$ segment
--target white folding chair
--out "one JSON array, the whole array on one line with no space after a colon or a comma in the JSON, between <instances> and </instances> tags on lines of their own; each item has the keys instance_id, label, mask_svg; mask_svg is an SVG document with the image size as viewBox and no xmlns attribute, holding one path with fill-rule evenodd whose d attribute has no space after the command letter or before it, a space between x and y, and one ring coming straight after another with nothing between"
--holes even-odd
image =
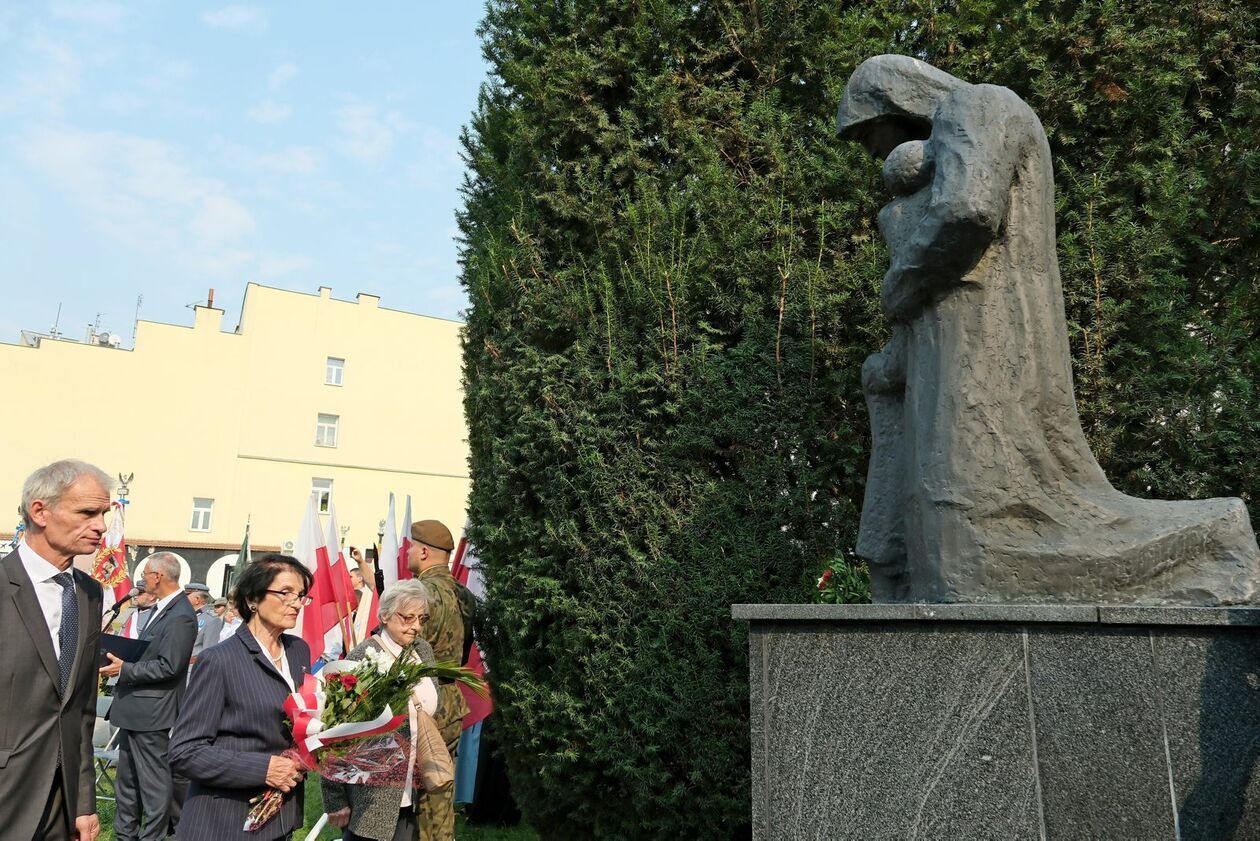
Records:
<instances>
[{"instance_id":1,"label":"white folding chair","mask_svg":"<svg viewBox=\"0 0 1260 841\"><path fill-rule=\"evenodd\" d=\"M328 816L326 813L321 815L319 819L307 835L304 841L316 841L327 824L328 820Z\"/></svg>"},{"instance_id":2,"label":"white folding chair","mask_svg":"<svg viewBox=\"0 0 1260 841\"><path fill-rule=\"evenodd\" d=\"M116 746L119 731L105 719L112 703L112 696L98 696L96 714L97 716L93 733L93 749L95 769L95 786L97 799L114 800L114 773L118 760L119 752Z\"/></svg>"}]
</instances>

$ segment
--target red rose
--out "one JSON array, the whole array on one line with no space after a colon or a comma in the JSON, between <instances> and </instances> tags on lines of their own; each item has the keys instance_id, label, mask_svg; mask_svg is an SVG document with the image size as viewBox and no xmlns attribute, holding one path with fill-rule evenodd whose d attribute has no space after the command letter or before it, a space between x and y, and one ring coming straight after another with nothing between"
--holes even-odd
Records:
<instances>
[{"instance_id":1,"label":"red rose","mask_svg":"<svg viewBox=\"0 0 1260 841\"><path fill-rule=\"evenodd\" d=\"M347 690L352 690L357 683L357 677L352 674L345 673L340 675L341 685Z\"/></svg>"},{"instance_id":2,"label":"red rose","mask_svg":"<svg viewBox=\"0 0 1260 841\"><path fill-rule=\"evenodd\" d=\"M835 573L831 568L827 568L824 572L818 582L818 588L820 591L826 589L828 584Z\"/></svg>"}]
</instances>

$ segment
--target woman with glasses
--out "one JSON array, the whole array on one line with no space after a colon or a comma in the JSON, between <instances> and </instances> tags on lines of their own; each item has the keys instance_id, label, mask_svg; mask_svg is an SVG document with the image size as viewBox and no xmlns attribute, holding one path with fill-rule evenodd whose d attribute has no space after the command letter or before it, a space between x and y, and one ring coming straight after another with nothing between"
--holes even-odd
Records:
<instances>
[{"instance_id":1,"label":"woman with glasses","mask_svg":"<svg viewBox=\"0 0 1260 841\"><path fill-rule=\"evenodd\" d=\"M204 651L194 666L184 706L172 732L169 754L173 770L192 780L176 836L184 841L223 841L227 839L287 839L303 822L301 768L280 754L293 745L282 702L301 682L310 665L310 651L303 639L284 632L295 627L300 609L310 602L307 592L313 581L310 571L293 557L267 553L246 567L237 581L233 603L243 621L231 638ZM271 788L286 792L281 812L256 832L243 831L251 799Z\"/></svg>"},{"instance_id":2,"label":"woman with glasses","mask_svg":"<svg viewBox=\"0 0 1260 841\"><path fill-rule=\"evenodd\" d=\"M342 841L415 841L418 831L416 811L422 794L410 772L400 792L398 787L344 784L321 779L324 802L331 826L343 828ZM400 656L411 645L410 654L418 662L434 662L434 650L420 635L421 627L428 617L429 600L428 591L422 582L412 579L390 585L381 595L378 612L382 632L352 649L345 659L360 660L371 650L383 652L392 660ZM424 678L413 688L408 707L408 724L411 741L410 765L413 770L416 762L418 715L435 715L438 704L438 684L434 678Z\"/></svg>"}]
</instances>

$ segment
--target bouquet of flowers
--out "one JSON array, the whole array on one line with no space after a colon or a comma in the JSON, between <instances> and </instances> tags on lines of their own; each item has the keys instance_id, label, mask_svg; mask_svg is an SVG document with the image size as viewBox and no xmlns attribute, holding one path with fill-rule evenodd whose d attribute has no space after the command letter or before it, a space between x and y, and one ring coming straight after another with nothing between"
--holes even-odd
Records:
<instances>
[{"instance_id":1,"label":"bouquet of flowers","mask_svg":"<svg viewBox=\"0 0 1260 841\"><path fill-rule=\"evenodd\" d=\"M286 699L284 706L296 745L283 754L309 771L315 771L323 777L344 783L403 786L409 772L410 740L398 730L408 721L407 706L414 685L426 677L455 680L484 695L484 681L472 671L452 663L420 663L414 656L414 646L407 646L396 660L378 649L367 650L362 661L341 660L328 663L317 675L306 675L301 688ZM283 803L283 792L271 788L251 801L252 808L242 829L256 832L278 813Z\"/></svg>"}]
</instances>

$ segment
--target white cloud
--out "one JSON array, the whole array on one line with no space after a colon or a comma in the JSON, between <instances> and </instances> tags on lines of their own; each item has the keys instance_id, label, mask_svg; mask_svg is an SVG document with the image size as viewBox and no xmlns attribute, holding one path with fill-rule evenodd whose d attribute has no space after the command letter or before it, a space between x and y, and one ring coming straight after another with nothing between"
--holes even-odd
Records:
<instances>
[{"instance_id":1,"label":"white cloud","mask_svg":"<svg viewBox=\"0 0 1260 841\"><path fill-rule=\"evenodd\" d=\"M53 38L43 31L37 31L25 39L22 48L24 53L18 65L23 68L12 81L0 86L0 115L8 112L59 115L65 111L66 101L80 92L85 63L78 51L67 43Z\"/></svg>"},{"instance_id":2,"label":"white cloud","mask_svg":"<svg viewBox=\"0 0 1260 841\"><path fill-rule=\"evenodd\" d=\"M457 139L427 127L419 135L418 153L412 163L407 166L405 171L407 176L416 186L427 189L444 188L451 182L452 176L462 172L464 165L460 155L461 148Z\"/></svg>"},{"instance_id":3,"label":"white cloud","mask_svg":"<svg viewBox=\"0 0 1260 841\"><path fill-rule=\"evenodd\" d=\"M309 270L314 264L311 259L303 255L272 254L262 256L259 261L258 273L261 278L267 280L274 279L281 276L295 272Z\"/></svg>"},{"instance_id":4,"label":"white cloud","mask_svg":"<svg viewBox=\"0 0 1260 841\"><path fill-rule=\"evenodd\" d=\"M115 31L119 30L126 15L126 10L121 4L100 0L93 2L55 2L51 4L50 11L54 17L78 25Z\"/></svg>"},{"instance_id":5,"label":"white cloud","mask_svg":"<svg viewBox=\"0 0 1260 841\"><path fill-rule=\"evenodd\" d=\"M274 92L284 87L290 81L298 75L298 67L289 61L274 68L268 76L268 88Z\"/></svg>"},{"instance_id":6,"label":"white cloud","mask_svg":"<svg viewBox=\"0 0 1260 841\"><path fill-rule=\"evenodd\" d=\"M336 145L345 155L365 163L376 163L387 157L395 146L398 135L412 131L412 125L397 111L382 112L374 105L357 101L353 101L339 109L337 116L342 134Z\"/></svg>"},{"instance_id":7,"label":"white cloud","mask_svg":"<svg viewBox=\"0 0 1260 841\"><path fill-rule=\"evenodd\" d=\"M176 89L193 75L193 66L188 60L168 60L157 64L141 82L146 89L156 93L163 93Z\"/></svg>"},{"instance_id":8,"label":"white cloud","mask_svg":"<svg viewBox=\"0 0 1260 841\"><path fill-rule=\"evenodd\" d=\"M286 121L292 114L292 109L289 105L277 102L269 98L252 106L248 111L249 117L257 122L268 125L275 125Z\"/></svg>"},{"instance_id":9,"label":"white cloud","mask_svg":"<svg viewBox=\"0 0 1260 841\"><path fill-rule=\"evenodd\" d=\"M241 5L229 5L219 9L201 14L201 18L204 23L213 28L222 29L244 30L258 33L267 27L267 19L263 10L257 7Z\"/></svg>"},{"instance_id":10,"label":"white cloud","mask_svg":"<svg viewBox=\"0 0 1260 841\"><path fill-rule=\"evenodd\" d=\"M189 230L197 237L209 244L216 244L234 241L245 237L254 231L255 225L252 215L244 205L229 196L218 193L213 193L202 198L189 224Z\"/></svg>"},{"instance_id":11,"label":"white cloud","mask_svg":"<svg viewBox=\"0 0 1260 841\"><path fill-rule=\"evenodd\" d=\"M194 270L212 272L239 272L257 260L245 243L256 228L252 212L218 180L197 173L182 161L178 153L163 142L128 134L42 128L31 131L25 137L21 149L28 163L54 184L82 211L93 226L129 248L163 262Z\"/></svg>"},{"instance_id":12,"label":"white cloud","mask_svg":"<svg viewBox=\"0 0 1260 841\"><path fill-rule=\"evenodd\" d=\"M317 152L310 147L290 146L276 152L261 155L258 159L262 166L273 171L288 174L311 174L318 168L319 160Z\"/></svg>"},{"instance_id":13,"label":"white cloud","mask_svg":"<svg viewBox=\"0 0 1260 841\"><path fill-rule=\"evenodd\" d=\"M112 113L125 116L134 115L143 109L147 103L145 99L137 94L124 92L112 92L101 95L100 104L103 109Z\"/></svg>"}]
</instances>

